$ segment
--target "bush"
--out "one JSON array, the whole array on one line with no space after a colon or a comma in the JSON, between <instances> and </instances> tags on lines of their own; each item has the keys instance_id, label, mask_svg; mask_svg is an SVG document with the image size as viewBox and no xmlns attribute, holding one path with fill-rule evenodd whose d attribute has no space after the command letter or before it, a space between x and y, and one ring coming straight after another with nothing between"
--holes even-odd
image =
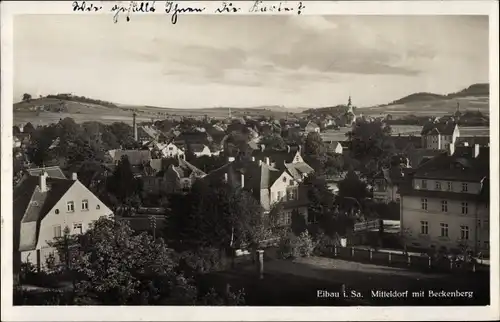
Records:
<instances>
[{"instance_id":1,"label":"bush","mask_svg":"<svg viewBox=\"0 0 500 322\"><path fill-rule=\"evenodd\" d=\"M201 248L196 251L188 251L181 253L180 257L181 261L182 268L187 271L193 273L205 273L215 271L219 271L225 269L227 265L226 257L222 254L220 250L213 248Z\"/></svg>"},{"instance_id":2,"label":"bush","mask_svg":"<svg viewBox=\"0 0 500 322\"><path fill-rule=\"evenodd\" d=\"M340 237L337 233L332 237L326 234L322 231L319 231L316 237L316 241L314 251L315 254L320 255L324 255L329 254L331 253L334 246L340 246Z\"/></svg>"},{"instance_id":3,"label":"bush","mask_svg":"<svg viewBox=\"0 0 500 322\"><path fill-rule=\"evenodd\" d=\"M297 236L292 233L287 234L280 242L279 247L278 254L280 258L285 259L291 259L301 257L307 257L312 255L315 245L313 240L308 231L306 231Z\"/></svg>"},{"instance_id":4,"label":"bush","mask_svg":"<svg viewBox=\"0 0 500 322\"><path fill-rule=\"evenodd\" d=\"M199 302L200 305L204 305L217 306L228 305L232 306L243 305L245 304L245 293L244 289L237 290L236 292L231 291L229 283L222 295L218 293L213 287L204 295L201 298Z\"/></svg>"}]
</instances>

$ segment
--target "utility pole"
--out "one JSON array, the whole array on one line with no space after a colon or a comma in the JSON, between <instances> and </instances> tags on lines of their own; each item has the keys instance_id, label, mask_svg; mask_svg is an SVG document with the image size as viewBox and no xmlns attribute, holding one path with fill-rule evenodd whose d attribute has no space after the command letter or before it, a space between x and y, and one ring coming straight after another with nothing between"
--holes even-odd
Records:
<instances>
[{"instance_id":1,"label":"utility pole","mask_svg":"<svg viewBox=\"0 0 500 322\"><path fill-rule=\"evenodd\" d=\"M156 240L156 217L153 215L149 217L150 227L152 228L153 234L153 239Z\"/></svg>"}]
</instances>

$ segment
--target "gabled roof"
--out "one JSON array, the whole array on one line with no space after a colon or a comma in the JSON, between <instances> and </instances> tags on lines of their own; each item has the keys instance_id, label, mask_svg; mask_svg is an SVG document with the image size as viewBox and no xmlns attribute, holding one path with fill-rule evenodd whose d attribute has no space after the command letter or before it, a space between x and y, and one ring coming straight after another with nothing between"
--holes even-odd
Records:
<instances>
[{"instance_id":1,"label":"gabled roof","mask_svg":"<svg viewBox=\"0 0 500 322\"><path fill-rule=\"evenodd\" d=\"M195 143L189 145L189 149L194 153L199 153L206 149L207 147L207 146L203 144Z\"/></svg>"},{"instance_id":2,"label":"gabled roof","mask_svg":"<svg viewBox=\"0 0 500 322\"><path fill-rule=\"evenodd\" d=\"M319 127L315 122L311 121L309 121L305 127L312 127L317 128Z\"/></svg>"},{"instance_id":3,"label":"gabled roof","mask_svg":"<svg viewBox=\"0 0 500 322\"><path fill-rule=\"evenodd\" d=\"M241 186L241 174L243 174L245 188L253 189L254 190L269 189L280 176L284 172L264 163L260 163L255 161L241 160L236 160L225 165L209 173L205 178L210 181L214 180L224 180L227 172L228 181L231 186Z\"/></svg>"},{"instance_id":4,"label":"gabled roof","mask_svg":"<svg viewBox=\"0 0 500 322\"><path fill-rule=\"evenodd\" d=\"M465 146L466 143L470 146L474 146L472 145L478 144L481 146L487 146L490 142L490 137L488 136L475 136L471 137L457 137L455 145L458 146Z\"/></svg>"},{"instance_id":5,"label":"gabled roof","mask_svg":"<svg viewBox=\"0 0 500 322\"><path fill-rule=\"evenodd\" d=\"M187 178L191 176L192 175L198 177L202 177L206 175L203 171L199 169L187 161L182 158L178 158L175 160L177 160L176 164L172 164L171 167L179 176L179 178Z\"/></svg>"},{"instance_id":6,"label":"gabled roof","mask_svg":"<svg viewBox=\"0 0 500 322\"><path fill-rule=\"evenodd\" d=\"M286 162L285 167L288 172L295 180L299 181L303 179L303 175L308 175L314 172L314 169L304 162L300 162L298 163L287 163Z\"/></svg>"},{"instance_id":7,"label":"gabled roof","mask_svg":"<svg viewBox=\"0 0 500 322\"><path fill-rule=\"evenodd\" d=\"M151 160L151 151L147 150L115 150L113 155L112 155L114 162L116 162L120 161L122 156L127 156L129 161L131 165L138 165Z\"/></svg>"},{"instance_id":8,"label":"gabled roof","mask_svg":"<svg viewBox=\"0 0 500 322\"><path fill-rule=\"evenodd\" d=\"M50 166L52 167L36 168L26 169L27 173L31 176L36 176L36 177L40 176L43 172L47 172L48 177L53 178L66 179L66 177L62 171L59 166Z\"/></svg>"},{"instance_id":9,"label":"gabled roof","mask_svg":"<svg viewBox=\"0 0 500 322\"><path fill-rule=\"evenodd\" d=\"M41 192L39 184L40 177L31 176L25 180L16 187L13 194L13 214L14 220L21 222L21 232L15 231L14 234L20 234L19 243L19 250L22 251L35 249L38 238L38 229L39 223L72 186L76 181L66 179L46 178L47 186L47 191Z\"/></svg>"},{"instance_id":10,"label":"gabled roof","mask_svg":"<svg viewBox=\"0 0 500 322\"><path fill-rule=\"evenodd\" d=\"M453 122L439 122L435 123L428 123L423 126L421 133L421 135L438 135L436 134L445 135L452 135L457 125L457 123Z\"/></svg>"},{"instance_id":11,"label":"gabled roof","mask_svg":"<svg viewBox=\"0 0 500 322\"><path fill-rule=\"evenodd\" d=\"M413 173L414 177L421 178L450 179L448 180L480 181L489 175L489 148L480 149L478 157L474 157L474 147L461 147L456 149L454 155L448 155L447 153L443 153L422 164Z\"/></svg>"},{"instance_id":12,"label":"gabled roof","mask_svg":"<svg viewBox=\"0 0 500 322\"><path fill-rule=\"evenodd\" d=\"M280 150L264 149L262 152L262 149L253 151L252 154L257 160L265 161L266 157L268 157L271 163L275 163L276 167L282 169L286 163L292 163L298 151L299 147L290 147L290 151L286 150Z\"/></svg>"}]
</instances>

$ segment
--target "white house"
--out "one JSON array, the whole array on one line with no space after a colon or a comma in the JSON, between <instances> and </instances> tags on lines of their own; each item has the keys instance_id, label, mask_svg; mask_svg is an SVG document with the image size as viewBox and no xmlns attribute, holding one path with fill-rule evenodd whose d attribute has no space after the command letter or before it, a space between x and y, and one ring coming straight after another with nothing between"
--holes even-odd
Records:
<instances>
[{"instance_id":1,"label":"white house","mask_svg":"<svg viewBox=\"0 0 500 322\"><path fill-rule=\"evenodd\" d=\"M438 150L448 150L451 145L455 145L457 139L460 135L458 124L451 122L439 122L437 123L431 123L423 126L421 133L422 141L422 145L424 148Z\"/></svg>"},{"instance_id":2,"label":"white house","mask_svg":"<svg viewBox=\"0 0 500 322\"><path fill-rule=\"evenodd\" d=\"M81 234L91 227L94 222L104 216L112 216L112 211L76 178L76 173L69 179L50 178L45 172L38 176L28 176L14 191L13 215L14 219L14 263L29 262L39 269L47 269L47 260L51 254L56 255L55 249L49 246L48 242L52 241L57 237L61 237L64 233L65 228L69 229L69 234Z\"/></svg>"}]
</instances>

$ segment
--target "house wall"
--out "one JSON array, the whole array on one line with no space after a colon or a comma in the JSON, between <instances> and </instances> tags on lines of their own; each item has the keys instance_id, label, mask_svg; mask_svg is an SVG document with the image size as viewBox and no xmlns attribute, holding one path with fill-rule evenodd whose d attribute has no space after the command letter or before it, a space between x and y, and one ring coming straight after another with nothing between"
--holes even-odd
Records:
<instances>
[{"instance_id":1,"label":"house wall","mask_svg":"<svg viewBox=\"0 0 500 322\"><path fill-rule=\"evenodd\" d=\"M40 250L40 264L42 268L45 266L46 260L49 255L55 251L46 242L51 241L57 236L54 235L56 226L61 227L61 235L63 235L66 225L70 230L70 234L76 234L80 232L74 228L73 224L82 224L82 233L89 229L89 224L104 216L112 215L112 211L78 180L72 186L54 206L40 222L39 234L35 251L22 252L21 257L23 259L29 258L36 261L36 250ZM74 201L74 212L67 212L67 202ZM82 200L88 200L88 210L82 210ZM58 214L55 213L57 208ZM39 263L34 262L35 265Z\"/></svg>"},{"instance_id":2,"label":"house wall","mask_svg":"<svg viewBox=\"0 0 500 322\"><path fill-rule=\"evenodd\" d=\"M477 226L477 220L480 208L485 206L478 205L474 202L468 202L468 214L462 214L462 200L448 200L448 212L442 212L441 203L442 199L427 197L427 210L422 209L422 198L413 196L402 196L401 201L401 231L404 239L409 246L429 248L433 245L438 249L442 246L450 249L459 247L461 234L461 226L467 226L469 229L469 236L467 243L473 250L477 244L475 238L484 239L487 235L483 232L486 228L486 223L483 231L478 231ZM441 223L448 224L448 237L441 237ZM423 235L421 230L422 221L428 222L428 233Z\"/></svg>"},{"instance_id":3,"label":"house wall","mask_svg":"<svg viewBox=\"0 0 500 322\"><path fill-rule=\"evenodd\" d=\"M415 178L417 179L413 179L413 188L417 190L442 191L447 191L464 193L475 194L479 194L481 189L481 183L477 182L454 181L448 180L426 179ZM467 184L467 191L462 191L462 184ZM436 185L436 183L439 183L441 187L440 190ZM426 188L423 187L424 183L423 182L424 180L426 183ZM450 189L447 188L450 184Z\"/></svg>"},{"instance_id":4,"label":"house wall","mask_svg":"<svg viewBox=\"0 0 500 322\"><path fill-rule=\"evenodd\" d=\"M176 146L175 144L171 144L171 143L167 145L162 151L163 156L169 158L179 156L184 156L184 151Z\"/></svg>"}]
</instances>

